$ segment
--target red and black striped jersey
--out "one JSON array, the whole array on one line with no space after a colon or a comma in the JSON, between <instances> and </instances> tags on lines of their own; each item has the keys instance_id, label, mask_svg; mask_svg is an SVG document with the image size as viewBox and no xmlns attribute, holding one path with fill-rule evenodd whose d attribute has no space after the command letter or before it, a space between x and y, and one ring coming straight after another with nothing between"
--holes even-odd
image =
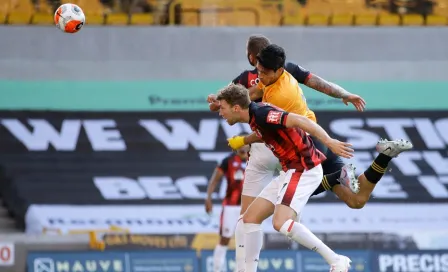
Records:
<instances>
[{"instance_id":1,"label":"red and black striped jersey","mask_svg":"<svg viewBox=\"0 0 448 272\"><path fill-rule=\"evenodd\" d=\"M227 181L227 189L225 197L223 200L223 205L241 205L241 198L242 190L244 179L244 173L246 166L246 161L242 159L236 154L232 153L223 160L219 167L223 171Z\"/></svg>"},{"instance_id":2,"label":"red and black striped jersey","mask_svg":"<svg viewBox=\"0 0 448 272\"><path fill-rule=\"evenodd\" d=\"M310 137L304 130L297 128L287 128L285 125L289 113L275 106L265 103L259 103L251 102L249 109L250 120L249 123L252 130L263 140L267 147L271 149L274 154L279 160L284 171L292 169L302 172L313 168L321 163L326 159L325 155L315 148L313 141Z\"/></svg>"}]
</instances>

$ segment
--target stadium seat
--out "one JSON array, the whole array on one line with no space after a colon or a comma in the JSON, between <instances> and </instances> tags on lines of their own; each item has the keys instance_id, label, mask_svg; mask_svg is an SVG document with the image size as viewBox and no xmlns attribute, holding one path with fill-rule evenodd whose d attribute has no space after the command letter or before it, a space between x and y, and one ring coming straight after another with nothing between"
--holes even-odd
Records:
<instances>
[{"instance_id":1,"label":"stadium seat","mask_svg":"<svg viewBox=\"0 0 448 272\"><path fill-rule=\"evenodd\" d=\"M407 14L402 17L402 22L403 26L423 26L424 24L424 18L422 15L412 14Z\"/></svg>"},{"instance_id":2,"label":"stadium seat","mask_svg":"<svg viewBox=\"0 0 448 272\"><path fill-rule=\"evenodd\" d=\"M321 0L315 0L317 1L312 1L308 2L304 9L305 18L304 19L304 24L308 26L327 26L329 21L329 17L331 13L331 12L328 8L327 3Z\"/></svg>"},{"instance_id":3,"label":"stadium seat","mask_svg":"<svg viewBox=\"0 0 448 272\"><path fill-rule=\"evenodd\" d=\"M10 0L9 13L8 11L7 22L9 24L29 24L31 21L32 16L34 12L34 8L30 1L28 0Z\"/></svg>"},{"instance_id":4,"label":"stadium seat","mask_svg":"<svg viewBox=\"0 0 448 272\"><path fill-rule=\"evenodd\" d=\"M444 26L448 25L448 1L446 0L438 0L435 5L433 10L433 14L428 15L426 19L426 25L431 26Z\"/></svg>"},{"instance_id":5,"label":"stadium seat","mask_svg":"<svg viewBox=\"0 0 448 272\"><path fill-rule=\"evenodd\" d=\"M8 12L9 4L10 3L0 3L0 24L5 24L6 22L6 17Z\"/></svg>"},{"instance_id":6,"label":"stadium seat","mask_svg":"<svg viewBox=\"0 0 448 272\"><path fill-rule=\"evenodd\" d=\"M105 23L105 19L104 12L105 14L105 9L101 3L97 0L63 0L60 2L67 3L71 3L79 5L83 10L86 16L86 25L101 25Z\"/></svg>"},{"instance_id":7,"label":"stadium seat","mask_svg":"<svg viewBox=\"0 0 448 272\"><path fill-rule=\"evenodd\" d=\"M120 13L110 13L106 15L106 19L105 24L108 25L128 25L129 23L129 18L128 14Z\"/></svg>"},{"instance_id":8,"label":"stadium seat","mask_svg":"<svg viewBox=\"0 0 448 272\"><path fill-rule=\"evenodd\" d=\"M285 0L283 4L282 19L282 25L303 25L304 23L304 19L306 14L304 10L301 5L299 5L297 1L293 0Z\"/></svg>"},{"instance_id":9,"label":"stadium seat","mask_svg":"<svg viewBox=\"0 0 448 272\"><path fill-rule=\"evenodd\" d=\"M400 25L400 16L398 15L386 13L384 13L379 15L379 25L382 26L396 26Z\"/></svg>"},{"instance_id":10,"label":"stadium seat","mask_svg":"<svg viewBox=\"0 0 448 272\"><path fill-rule=\"evenodd\" d=\"M132 14L130 20L130 24L135 25L153 25L154 23L154 18L153 14L145 13L135 13L137 14Z\"/></svg>"},{"instance_id":11,"label":"stadium seat","mask_svg":"<svg viewBox=\"0 0 448 272\"><path fill-rule=\"evenodd\" d=\"M42 25L52 25L56 24L54 22L53 14L48 13L44 13L38 12L40 13L34 13L31 19L31 23L33 24Z\"/></svg>"}]
</instances>

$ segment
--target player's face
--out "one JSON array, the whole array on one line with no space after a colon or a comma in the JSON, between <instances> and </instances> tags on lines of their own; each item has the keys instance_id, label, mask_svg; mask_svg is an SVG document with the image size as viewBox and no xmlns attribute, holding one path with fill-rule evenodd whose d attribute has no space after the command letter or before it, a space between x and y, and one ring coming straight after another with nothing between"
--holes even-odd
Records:
<instances>
[{"instance_id":1,"label":"player's face","mask_svg":"<svg viewBox=\"0 0 448 272\"><path fill-rule=\"evenodd\" d=\"M226 120L229 125L233 125L239 121L238 119L238 115L235 108L236 108L236 106L232 106L225 101L226 100L221 100L220 103L219 115Z\"/></svg>"},{"instance_id":2,"label":"player's face","mask_svg":"<svg viewBox=\"0 0 448 272\"><path fill-rule=\"evenodd\" d=\"M260 64L257 62L256 66L258 73L258 77L261 82L266 86L271 84L275 82L277 79L277 73L270 69L265 68Z\"/></svg>"},{"instance_id":3,"label":"player's face","mask_svg":"<svg viewBox=\"0 0 448 272\"><path fill-rule=\"evenodd\" d=\"M256 65L255 61L253 60L255 59L252 54L250 54L246 49L246 53L248 61L250 65L255 67Z\"/></svg>"}]
</instances>

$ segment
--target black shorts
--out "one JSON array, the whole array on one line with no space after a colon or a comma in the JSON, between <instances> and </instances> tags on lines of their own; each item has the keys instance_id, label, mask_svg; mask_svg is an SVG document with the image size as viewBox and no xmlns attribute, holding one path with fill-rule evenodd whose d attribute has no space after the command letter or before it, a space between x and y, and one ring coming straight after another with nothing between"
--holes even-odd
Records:
<instances>
[{"instance_id":1,"label":"black shorts","mask_svg":"<svg viewBox=\"0 0 448 272\"><path fill-rule=\"evenodd\" d=\"M342 160L342 158L333 153L333 152L316 138L312 136L311 137L316 148L324 154L327 158L322 164L323 172L324 175L330 174L338 171L342 169L342 168L345 164Z\"/></svg>"}]
</instances>

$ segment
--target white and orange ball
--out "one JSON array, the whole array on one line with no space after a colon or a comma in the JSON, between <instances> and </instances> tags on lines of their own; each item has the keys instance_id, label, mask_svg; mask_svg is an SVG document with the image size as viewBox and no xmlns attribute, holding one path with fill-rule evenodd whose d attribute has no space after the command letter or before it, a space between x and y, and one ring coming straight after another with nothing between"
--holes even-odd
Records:
<instances>
[{"instance_id":1,"label":"white and orange ball","mask_svg":"<svg viewBox=\"0 0 448 272\"><path fill-rule=\"evenodd\" d=\"M80 7L74 4L67 3L60 6L55 12L54 17L54 21L57 27L62 31L68 33L75 33L79 31L83 26L85 22L85 17L84 13Z\"/></svg>"}]
</instances>

